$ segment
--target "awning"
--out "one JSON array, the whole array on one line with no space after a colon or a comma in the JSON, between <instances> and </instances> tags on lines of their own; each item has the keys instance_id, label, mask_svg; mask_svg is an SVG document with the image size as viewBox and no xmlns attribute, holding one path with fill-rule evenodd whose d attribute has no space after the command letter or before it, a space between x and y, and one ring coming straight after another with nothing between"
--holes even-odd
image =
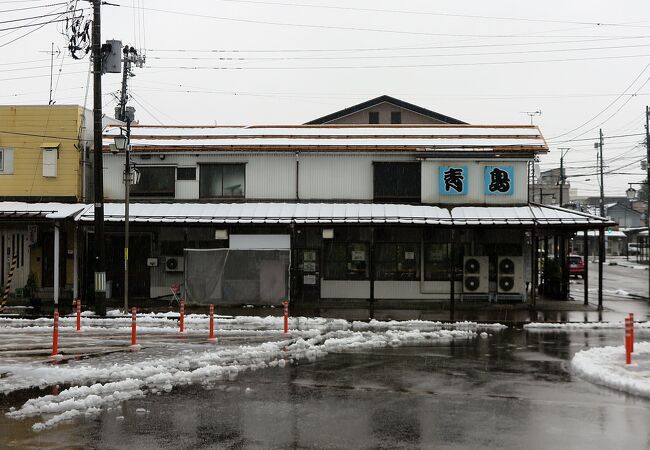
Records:
<instances>
[{"instance_id":1,"label":"awning","mask_svg":"<svg viewBox=\"0 0 650 450\"><path fill-rule=\"evenodd\" d=\"M50 202L44 203L8 202L0 202L0 219L42 219L61 220L73 217L89 207L85 204L70 204Z\"/></svg>"},{"instance_id":2,"label":"awning","mask_svg":"<svg viewBox=\"0 0 650 450\"><path fill-rule=\"evenodd\" d=\"M581 229L608 226L615 224L607 219L569 210L540 205L532 205L513 207L444 207L424 205L346 203L339 204L329 203L135 203L130 205L130 221L137 223L256 224L408 224L460 226L536 226L540 227L569 226ZM105 204L104 215L106 222L124 222L124 204ZM94 218L94 206L90 205L75 218L82 222L92 222Z\"/></svg>"}]
</instances>

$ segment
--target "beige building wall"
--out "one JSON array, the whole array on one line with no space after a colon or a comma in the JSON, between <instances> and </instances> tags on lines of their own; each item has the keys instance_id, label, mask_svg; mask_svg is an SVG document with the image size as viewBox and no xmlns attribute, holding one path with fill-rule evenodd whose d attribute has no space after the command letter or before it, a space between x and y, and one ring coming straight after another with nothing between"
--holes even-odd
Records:
<instances>
[{"instance_id":1,"label":"beige building wall","mask_svg":"<svg viewBox=\"0 0 650 450\"><path fill-rule=\"evenodd\" d=\"M369 112L379 112L379 124L391 124L391 112L396 111L401 112L401 123L406 124L442 124L446 123L395 105L388 102L383 102L379 104L351 114L325 123L330 124L369 124Z\"/></svg>"}]
</instances>

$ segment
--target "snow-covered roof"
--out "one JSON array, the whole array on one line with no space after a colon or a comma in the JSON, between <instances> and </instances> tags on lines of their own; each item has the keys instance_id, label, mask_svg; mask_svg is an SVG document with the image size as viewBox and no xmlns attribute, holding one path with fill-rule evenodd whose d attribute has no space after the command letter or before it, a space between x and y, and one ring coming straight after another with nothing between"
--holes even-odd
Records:
<instances>
[{"instance_id":1,"label":"snow-covered roof","mask_svg":"<svg viewBox=\"0 0 650 450\"><path fill-rule=\"evenodd\" d=\"M605 232L605 236L613 238L626 238L627 236L624 231L616 230L609 230ZM592 236L592 237L600 235L599 234L599 230L590 230L592 231L588 231L588 236Z\"/></svg>"},{"instance_id":2,"label":"snow-covered roof","mask_svg":"<svg viewBox=\"0 0 650 450\"><path fill-rule=\"evenodd\" d=\"M560 225L599 226L613 224L605 219L569 210L538 205L511 207L443 207L424 205L345 203L340 204L324 203L170 203L160 204L136 203L130 205L130 221L150 223L208 223L231 224L280 224L284 223L309 224L341 224L348 223L454 225L458 226L511 225L547 226ZM124 222L124 205L115 203L105 204L104 213L105 220L109 222ZM77 220L84 222L94 221L93 209L92 205L77 216Z\"/></svg>"},{"instance_id":3,"label":"snow-covered roof","mask_svg":"<svg viewBox=\"0 0 650 450\"><path fill-rule=\"evenodd\" d=\"M343 125L304 125L300 126L234 126L226 127L212 126L134 126L131 130L131 145L134 152L176 151L283 150L317 151L321 150L396 151L463 150L545 152L549 150L537 126L528 126L420 125L381 125L375 126ZM106 150L113 141L113 137L120 134L120 127L108 127L104 137L104 146Z\"/></svg>"},{"instance_id":4,"label":"snow-covered roof","mask_svg":"<svg viewBox=\"0 0 650 450\"><path fill-rule=\"evenodd\" d=\"M60 220L70 218L88 207L86 204L70 204L50 202L44 203L8 202L0 202L0 218L5 219L23 219L40 218L56 220Z\"/></svg>"}]
</instances>

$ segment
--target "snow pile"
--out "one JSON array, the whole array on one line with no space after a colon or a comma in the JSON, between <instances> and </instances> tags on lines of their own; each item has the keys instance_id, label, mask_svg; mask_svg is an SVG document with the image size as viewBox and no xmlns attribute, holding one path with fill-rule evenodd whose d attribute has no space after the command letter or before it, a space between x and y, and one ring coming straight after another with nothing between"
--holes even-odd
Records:
<instances>
[{"instance_id":1,"label":"snow pile","mask_svg":"<svg viewBox=\"0 0 650 450\"><path fill-rule=\"evenodd\" d=\"M650 397L650 342L635 343L635 351L632 357L633 364L625 365L625 351L624 346L612 347L600 347L578 352L572 359L572 368L577 375L593 383L639 396Z\"/></svg>"},{"instance_id":2,"label":"snow pile","mask_svg":"<svg viewBox=\"0 0 650 450\"><path fill-rule=\"evenodd\" d=\"M555 323L538 323L534 322L529 324L524 324L524 329L535 331L554 330L568 331L575 330L602 329L625 329L625 324L623 320L619 322L577 322ZM643 330L650 329L650 322L635 322L634 324L635 330Z\"/></svg>"},{"instance_id":3,"label":"snow pile","mask_svg":"<svg viewBox=\"0 0 650 450\"><path fill-rule=\"evenodd\" d=\"M274 367L281 367L300 359L314 360L329 353L353 351L410 345L427 345L459 339L471 339L477 337L477 329L501 329L503 325L481 325L471 322L452 324L425 321L352 323L342 320L318 318L293 318L291 325L303 331L293 330L290 337L280 334L283 317L238 317L220 320L222 336L230 332L245 336L273 336L274 340L249 345L221 344L202 342L182 345L164 341L157 347L147 347L136 353L102 354L93 358L54 365L38 362L0 363L0 394L31 388L63 384L73 386L55 395L48 395L28 400L21 408L11 410L6 416L17 419L43 416L44 421L33 425L33 431L40 431L84 415L93 415L122 401L170 391L177 386L195 384L208 386L223 380L233 380L242 372ZM108 319L88 318L82 339L96 339L103 336L113 336L122 329L121 318ZM177 323L171 314L145 314L137 321L146 323L137 331L178 332ZM21 333L27 329L44 329L49 333L52 329L43 323L44 318L28 321L22 320L0 323L0 332ZM204 326L206 315L189 315L185 324Z\"/></svg>"}]
</instances>

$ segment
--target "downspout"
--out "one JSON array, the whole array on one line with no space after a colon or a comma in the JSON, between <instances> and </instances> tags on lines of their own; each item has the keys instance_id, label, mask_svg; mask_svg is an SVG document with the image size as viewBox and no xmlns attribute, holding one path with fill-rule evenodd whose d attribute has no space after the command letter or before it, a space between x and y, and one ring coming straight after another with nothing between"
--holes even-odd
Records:
<instances>
[{"instance_id":1,"label":"downspout","mask_svg":"<svg viewBox=\"0 0 650 450\"><path fill-rule=\"evenodd\" d=\"M299 167L300 163L299 158L299 153L297 150L295 153L295 174L296 178L295 187L295 192L296 202L300 202L299 189Z\"/></svg>"}]
</instances>

